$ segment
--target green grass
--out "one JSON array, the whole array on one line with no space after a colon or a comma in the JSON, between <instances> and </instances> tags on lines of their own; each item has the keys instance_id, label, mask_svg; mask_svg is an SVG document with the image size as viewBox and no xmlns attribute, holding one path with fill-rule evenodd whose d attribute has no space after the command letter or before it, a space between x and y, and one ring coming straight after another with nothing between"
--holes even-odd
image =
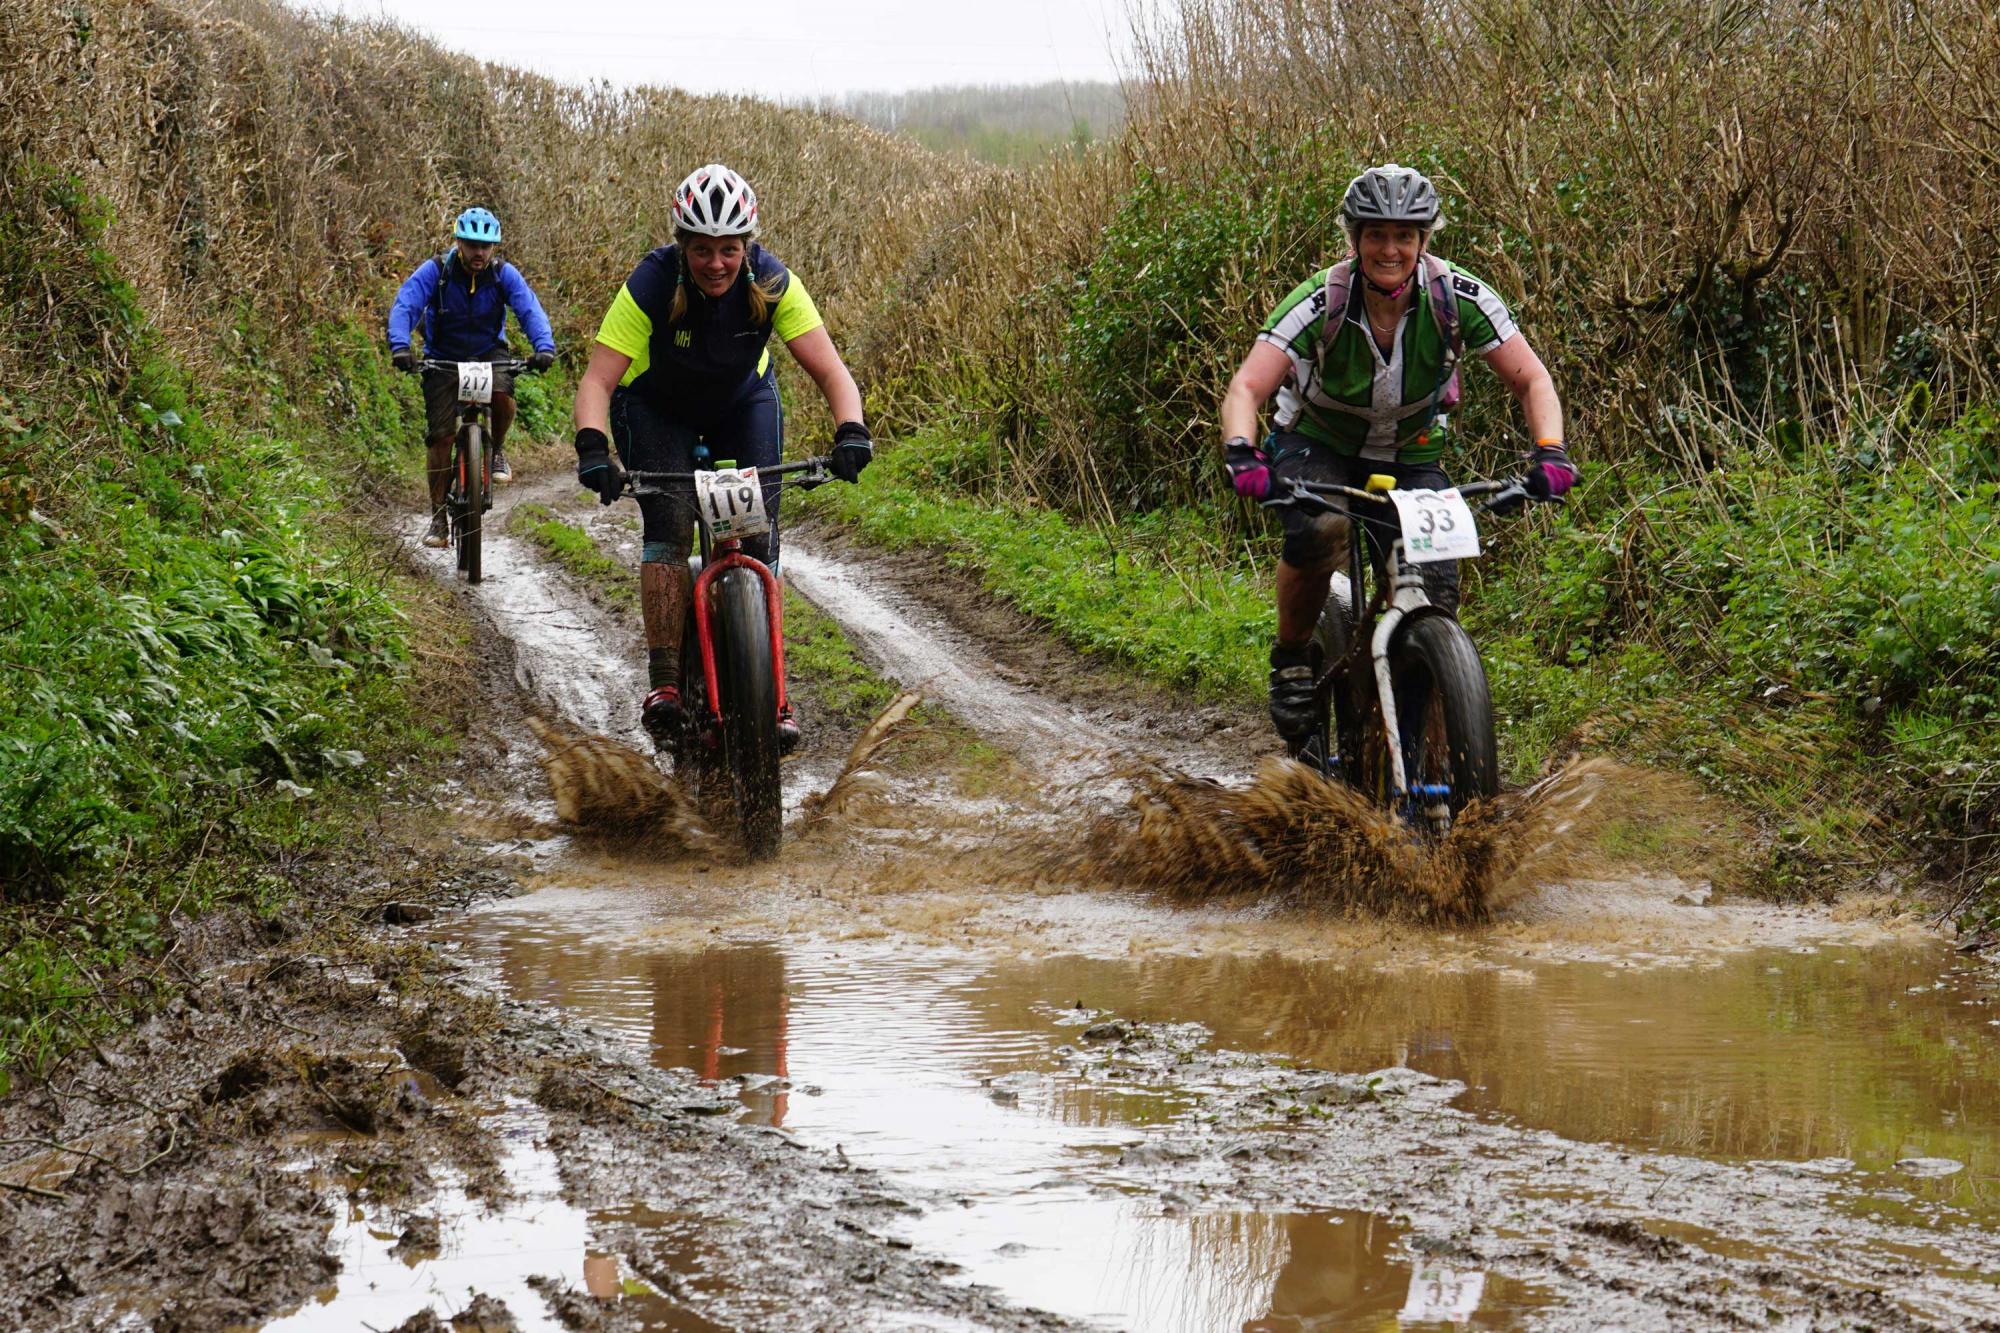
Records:
<instances>
[{"instance_id":1,"label":"green grass","mask_svg":"<svg viewBox=\"0 0 2000 1333\"><path fill-rule=\"evenodd\" d=\"M1209 697L1252 698L1261 690L1274 615L1270 600L1268 567L1258 567L1247 552L1217 547L1212 525L1190 510L1139 515L1113 533L1094 531L1048 510L1019 510L1000 503L951 495L947 475L961 446L928 437L887 453L857 487L829 486L812 492L807 505L848 525L869 541L891 549L929 549L950 566L975 570L990 590L1041 621L1076 647Z\"/></svg>"},{"instance_id":2,"label":"green grass","mask_svg":"<svg viewBox=\"0 0 2000 1333\"><path fill-rule=\"evenodd\" d=\"M354 805L402 761L439 742L416 705L407 585L372 537L339 516L340 504L420 440L414 396L399 394L370 334L353 322L307 330L284 373L252 318L240 320L214 383L198 387L153 328L102 242L110 217L71 180L32 167L0 200L0 352L11 364L64 365L61 378L19 377L0 406L0 1071L33 1069L143 1012L173 977L154 959L182 921L225 901L268 910L288 889L271 868L353 825ZM60 319L39 332L17 323L53 292ZM23 360L23 340L43 349L40 361Z\"/></svg>"},{"instance_id":3,"label":"green grass","mask_svg":"<svg viewBox=\"0 0 2000 1333\"><path fill-rule=\"evenodd\" d=\"M546 506L533 502L522 502L514 506L507 521L507 530L524 537L563 568L580 578L591 588L609 587L622 588L633 581L633 574L613 558L604 553L584 529L559 519Z\"/></svg>"}]
</instances>

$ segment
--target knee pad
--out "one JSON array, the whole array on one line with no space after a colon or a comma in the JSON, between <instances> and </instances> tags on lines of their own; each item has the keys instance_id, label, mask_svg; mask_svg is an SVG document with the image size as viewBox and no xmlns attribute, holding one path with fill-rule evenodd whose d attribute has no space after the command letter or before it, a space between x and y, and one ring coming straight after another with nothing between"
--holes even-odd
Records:
<instances>
[{"instance_id":1,"label":"knee pad","mask_svg":"<svg viewBox=\"0 0 2000 1333\"><path fill-rule=\"evenodd\" d=\"M1280 555L1284 562L1304 572L1317 573L1330 571L1344 564L1348 557L1349 521L1344 514L1319 514L1294 526L1287 526Z\"/></svg>"},{"instance_id":2,"label":"knee pad","mask_svg":"<svg viewBox=\"0 0 2000 1333\"><path fill-rule=\"evenodd\" d=\"M667 563L675 560L675 554L671 544L663 541L649 541L642 541L642 563Z\"/></svg>"}]
</instances>

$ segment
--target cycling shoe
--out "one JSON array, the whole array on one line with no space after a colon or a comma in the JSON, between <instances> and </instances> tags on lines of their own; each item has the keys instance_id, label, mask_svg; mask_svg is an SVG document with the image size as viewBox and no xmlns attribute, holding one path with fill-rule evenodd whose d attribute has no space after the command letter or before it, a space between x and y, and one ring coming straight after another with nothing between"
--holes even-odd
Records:
<instances>
[{"instance_id":1,"label":"cycling shoe","mask_svg":"<svg viewBox=\"0 0 2000 1333\"><path fill-rule=\"evenodd\" d=\"M667 685L654 688L646 696L642 705L641 722L660 750L672 750L683 720L683 707L679 686Z\"/></svg>"},{"instance_id":2,"label":"cycling shoe","mask_svg":"<svg viewBox=\"0 0 2000 1333\"><path fill-rule=\"evenodd\" d=\"M1318 721L1315 703L1315 682L1311 647L1287 648L1274 644L1270 654L1269 713L1280 736L1289 739L1303 738L1314 729Z\"/></svg>"}]
</instances>

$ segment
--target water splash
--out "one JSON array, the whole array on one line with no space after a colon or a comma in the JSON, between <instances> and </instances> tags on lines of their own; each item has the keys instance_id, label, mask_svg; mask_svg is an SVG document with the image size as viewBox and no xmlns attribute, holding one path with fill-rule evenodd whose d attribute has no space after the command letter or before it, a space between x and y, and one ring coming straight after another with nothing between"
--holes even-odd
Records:
<instances>
[{"instance_id":1,"label":"water splash","mask_svg":"<svg viewBox=\"0 0 2000 1333\"><path fill-rule=\"evenodd\" d=\"M1044 862L1045 873L1096 875L1186 900L1259 893L1295 906L1358 910L1431 924L1457 924L1483 921L1512 888L1523 859L1569 837L1583 837L1593 806L1608 814L1615 803L1600 800L1622 767L1604 759L1576 760L1528 788L1469 806L1442 839L1419 838L1356 790L1294 761L1266 758L1248 786L1230 786L1163 768L1129 770L1122 775L1136 788L1126 808L1093 821L1075 846L1062 848Z\"/></svg>"},{"instance_id":2,"label":"water splash","mask_svg":"<svg viewBox=\"0 0 2000 1333\"><path fill-rule=\"evenodd\" d=\"M689 851L714 851L720 844L689 795L642 753L606 737L574 731L558 723L530 715L528 725L546 750L542 763L551 785L558 817L566 824L616 836L655 838Z\"/></svg>"},{"instance_id":3,"label":"water splash","mask_svg":"<svg viewBox=\"0 0 2000 1333\"><path fill-rule=\"evenodd\" d=\"M888 788L887 779L869 767L899 733L912 712L922 700L922 695L914 691L905 691L898 694L859 735L851 746L840 773L824 792L808 795L802 805L805 822L808 826L842 814L865 798L881 796Z\"/></svg>"},{"instance_id":4,"label":"water splash","mask_svg":"<svg viewBox=\"0 0 2000 1333\"><path fill-rule=\"evenodd\" d=\"M613 836L662 839L682 850L708 853L720 850L721 843L686 789L661 771L651 757L608 737L575 731L559 723L532 716L527 723L546 751L541 763L550 782L557 815L566 824ZM885 788L887 782L870 768L901 731L922 697L916 692L901 692L855 740L838 775L825 791L807 796L802 807L804 824L808 827L839 815Z\"/></svg>"}]
</instances>

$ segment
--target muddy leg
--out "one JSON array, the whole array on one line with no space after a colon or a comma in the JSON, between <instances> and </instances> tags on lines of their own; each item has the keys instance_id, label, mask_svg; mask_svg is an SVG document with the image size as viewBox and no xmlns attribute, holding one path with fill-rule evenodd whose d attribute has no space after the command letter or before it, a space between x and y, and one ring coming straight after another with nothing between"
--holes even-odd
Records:
<instances>
[{"instance_id":1,"label":"muddy leg","mask_svg":"<svg viewBox=\"0 0 2000 1333\"><path fill-rule=\"evenodd\" d=\"M647 562L641 564L641 599L645 636L650 654L665 650L677 664L683 622L693 584L686 563Z\"/></svg>"},{"instance_id":2,"label":"muddy leg","mask_svg":"<svg viewBox=\"0 0 2000 1333\"><path fill-rule=\"evenodd\" d=\"M1277 569L1277 606L1278 616L1277 643L1286 648L1303 648L1309 641L1328 593L1331 573L1330 569L1311 571L1300 569L1282 560Z\"/></svg>"},{"instance_id":3,"label":"muddy leg","mask_svg":"<svg viewBox=\"0 0 2000 1333\"><path fill-rule=\"evenodd\" d=\"M1332 571L1347 564L1350 537L1348 519L1343 515L1320 515L1301 525L1296 533L1288 532L1285 553L1277 568L1276 595L1278 617L1277 642L1282 647L1301 648L1310 640L1328 595Z\"/></svg>"},{"instance_id":4,"label":"muddy leg","mask_svg":"<svg viewBox=\"0 0 2000 1333\"><path fill-rule=\"evenodd\" d=\"M491 404L492 416L491 420L492 446L495 451L501 450L516 413L516 403L513 395L495 392Z\"/></svg>"},{"instance_id":5,"label":"muddy leg","mask_svg":"<svg viewBox=\"0 0 2000 1333\"><path fill-rule=\"evenodd\" d=\"M448 432L442 435L432 435L427 441L427 474L432 514L434 518L443 511L451 476L454 435Z\"/></svg>"}]
</instances>

